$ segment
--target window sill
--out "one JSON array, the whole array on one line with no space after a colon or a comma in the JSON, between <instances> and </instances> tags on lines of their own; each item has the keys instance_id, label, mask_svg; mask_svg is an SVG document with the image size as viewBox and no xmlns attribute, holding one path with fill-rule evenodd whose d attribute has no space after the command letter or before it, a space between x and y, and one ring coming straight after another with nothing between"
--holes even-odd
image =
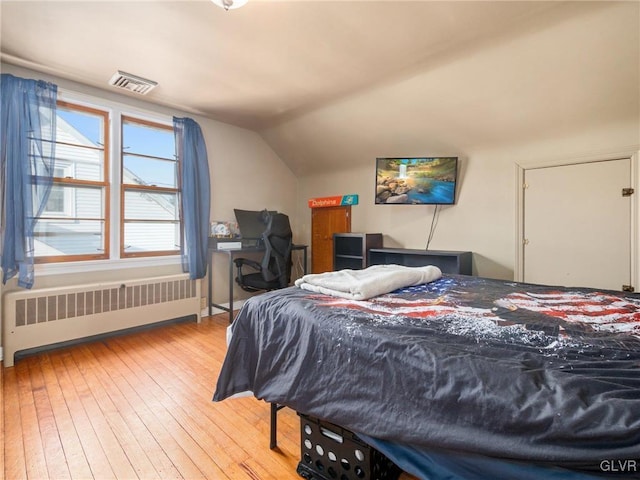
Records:
<instances>
[{"instance_id":1,"label":"window sill","mask_svg":"<svg viewBox=\"0 0 640 480\"><path fill-rule=\"evenodd\" d=\"M110 260L102 260L75 262L67 262L44 264L37 264L35 267L36 276L43 276L106 271L119 270L133 268L137 268L181 265L181 259L179 255L171 255L173 256L157 257L133 258Z\"/></svg>"}]
</instances>

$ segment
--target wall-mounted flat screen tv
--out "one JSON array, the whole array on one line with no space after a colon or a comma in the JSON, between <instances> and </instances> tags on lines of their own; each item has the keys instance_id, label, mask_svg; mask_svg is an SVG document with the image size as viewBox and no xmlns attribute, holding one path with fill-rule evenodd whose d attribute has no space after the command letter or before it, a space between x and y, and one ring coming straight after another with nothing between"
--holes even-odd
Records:
<instances>
[{"instance_id":1,"label":"wall-mounted flat screen tv","mask_svg":"<svg viewBox=\"0 0 640 480\"><path fill-rule=\"evenodd\" d=\"M437 205L449 205L455 203L456 193L457 171L458 157L412 157L410 158L376 158L376 191L375 204Z\"/></svg>"}]
</instances>

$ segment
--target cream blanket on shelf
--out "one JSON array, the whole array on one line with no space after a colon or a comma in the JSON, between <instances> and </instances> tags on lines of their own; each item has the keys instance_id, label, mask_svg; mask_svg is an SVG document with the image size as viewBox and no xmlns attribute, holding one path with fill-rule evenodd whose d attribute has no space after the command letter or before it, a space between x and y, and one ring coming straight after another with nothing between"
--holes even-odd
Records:
<instances>
[{"instance_id":1,"label":"cream blanket on shelf","mask_svg":"<svg viewBox=\"0 0 640 480\"><path fill-rule=\"evenodd\" d=\"M398 265L375 265L362 270L352 270L348 269L318 274L308 274L295 281L295 285L300 288L311 291L354 300L364 300L393 291L399 288L427 283L439 279L442 275L441 270L435 266L409 267Z\"/></svg>"}]
</instances>

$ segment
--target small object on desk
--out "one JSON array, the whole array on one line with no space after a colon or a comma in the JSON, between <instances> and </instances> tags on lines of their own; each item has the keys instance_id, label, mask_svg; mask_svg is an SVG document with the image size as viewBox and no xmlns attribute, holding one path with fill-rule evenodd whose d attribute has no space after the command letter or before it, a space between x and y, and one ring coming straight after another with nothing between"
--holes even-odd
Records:
<instances>
[{"instance_id":1,"label":"small object on desk","mask_svg":"<svg viewBox=\"0 0 640 480\"><path fill-rule=\"evenodd\" d=\"M209 238L209 242L211 247L217 250L239 249L243 247L242 241L240 238L226 237L218 237L214 236Z\"/></svg>"},{"instance_id":2,"label":"small object on desk","mask_svg":"<svg viewBox=\"0 0 640 480\"><path fill-rule=\"evenodd\" d=\"M211 224L211 230L210 232L211 236L218 238L227 238L232 237L230 222L218 221L213 221Z\"/></svg>"},{"instance_id":3,"label":"small object on desk","mask_svg":"<svg viewBox=\"0 0 640 480\"><path fill-rule=\"evenodd\" d=\"M219 251L220 250L239 249L242 248L242 242L240 241L226 241L222 242L217 242L216 247Z\"/></svg>"}]
</instances>

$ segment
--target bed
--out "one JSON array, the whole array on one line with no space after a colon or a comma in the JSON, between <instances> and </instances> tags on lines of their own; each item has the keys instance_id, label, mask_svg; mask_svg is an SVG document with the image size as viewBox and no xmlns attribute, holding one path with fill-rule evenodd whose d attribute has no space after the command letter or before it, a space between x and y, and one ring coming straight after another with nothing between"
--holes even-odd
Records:
<instances>
[{"instance_id":1,"label":"bed","mask_svg":"<svg viewBox=\"0 0 640 480\"><path fill-rule=\"evenodd\" d=\"M594 289L553 287L458 275L445 275L433 282L401 289L365 300L352 300L311 292L293 287L256 296L246 302L231 327L229 347L216 386L214 401L219 401L248 390L260 399L326 420L356 433L407 471L421 478L583 478L623 474L625 478L637 478L640 471L640 296Z\"/></svg>"}]
</instances>

